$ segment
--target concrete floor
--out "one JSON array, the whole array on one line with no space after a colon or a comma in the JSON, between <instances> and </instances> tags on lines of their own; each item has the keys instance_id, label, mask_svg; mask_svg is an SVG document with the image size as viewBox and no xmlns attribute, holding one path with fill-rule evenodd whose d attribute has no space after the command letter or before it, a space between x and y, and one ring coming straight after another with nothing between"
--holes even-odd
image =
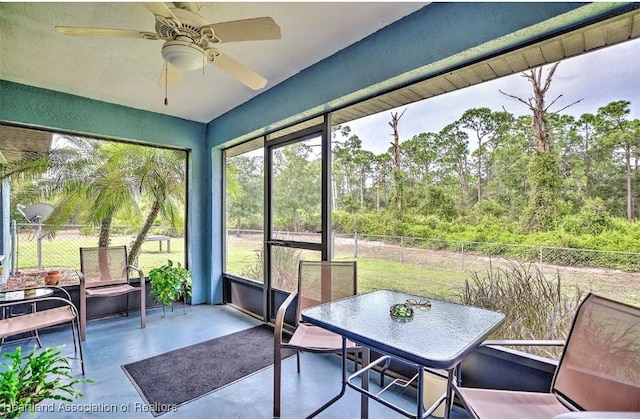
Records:
<instances>
[{"instance_id":1,"label":"concrete floor","mask_svg":"<svg viewBox=\"0 0 640 419\"><path fill-rule=\"evenodd\" d=\"M122 365L210 339L229 334L258 325L259 321L228 306L199 305L188 307L186 316L180 306L163 318L161 309L147 311L147 328L139 329L139 318L134 312L128 317L118 317L88 322L87 339L83 344L86 366L86 377L96 381L91 384L83 384L79 387L85 396L71 404L48 401L41 402L36 418L111 418L116 417L139 418L153 418L152 414L145 410L144 401L122 369ZM272 393L273 367L269 368L182 406L175 411L161 415L161 419L182 418L272 418ZM302 374L296 374L295 356L283 361L282 418L304 418L340 391L340 361L338 356L302 353ZM360 395L355 391L348 388L345 396L317 417L322 418L360 418ZM65 328L41 334L43 346L54 346L64 343L63 354L74 357L70 328ZM388 398L408 410L414 411L415 389L405 389L388 394ZM405 417L374 401L369 401L370 419ZM79 362L74 360L72 364L74 374L81 377ZM35 341L20 342L24 352L31 348ZM2 352L13 351L17 343L9 343L2 348ZM456 412L456 418L467 417L463 412Z\"/></svg>"}]
</instances>

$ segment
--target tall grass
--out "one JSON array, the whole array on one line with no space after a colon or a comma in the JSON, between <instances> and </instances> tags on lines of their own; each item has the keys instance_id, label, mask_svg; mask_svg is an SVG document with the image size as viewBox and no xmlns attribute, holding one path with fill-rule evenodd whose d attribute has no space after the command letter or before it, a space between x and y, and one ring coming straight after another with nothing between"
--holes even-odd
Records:
<instances>
[{"instance_id":1,"label":"tall grass","mask_svg":"<svg viewBox=\"0 0 640 419\"><path fill-rule=\"evenodd\" d=\"M502 312L506 318L501 328L494 333L491 339L520 339L565 340L569 331L573 317L583 296L582 291L577 287L572 287L570 292L562 287L560 276L557 272L553 279L548 280L536 265L514 262L498 268L491 266L483 273L473 272L458 296L462 303ZM548 348L534 347L527 350L528 352L555 357L559 352Z\"/></svg>"}]
</instances>

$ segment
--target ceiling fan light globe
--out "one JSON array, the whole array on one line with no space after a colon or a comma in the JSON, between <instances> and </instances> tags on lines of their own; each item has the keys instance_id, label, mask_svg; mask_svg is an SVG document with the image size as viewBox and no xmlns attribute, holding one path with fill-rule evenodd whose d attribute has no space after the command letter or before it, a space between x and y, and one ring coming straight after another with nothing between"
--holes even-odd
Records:
<instances>
[{"instance_id":1,"label":"ceiling fan light globe","mask_svg":"<svg viewBox=\"0 0 640 419\"><path fill-rule=\"evenodd\" d=\"M175 67L185 71L192 71L201 69L206 61L204 57L204 52L196 46L183 43L170 42L165 43L162 49L162 55L165 61Z\"/></svg>"}]
</instances>

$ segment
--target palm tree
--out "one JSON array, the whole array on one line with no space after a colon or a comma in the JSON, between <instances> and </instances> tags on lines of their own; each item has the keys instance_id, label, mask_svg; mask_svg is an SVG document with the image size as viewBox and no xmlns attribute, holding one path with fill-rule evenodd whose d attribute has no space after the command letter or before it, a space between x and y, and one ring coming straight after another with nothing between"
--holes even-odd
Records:
<instances>
[{"instance_id":1,"label":"palm tree","mask_svg":"<svg viewBox=\"0 0 640 419\"><path fill-rule=\"evenodd\" d=\"M130 249L128 262L132 265L137 257L143 242L157 218L161 217L174 225L181 216L178 211L184 200L185 170L185 157L184 152L157 148L119 144L114 144L111 155L105 166L108 171L117 175L119 179L114 179L110 186L120 186L107 189L109 198L114 197L122 203L125 199L124 192L127 188L131 193L130 197L145 199L150 202L150 208L144 223L137 235Z\"/></svg>"},{"instance_id":2,"label":"palm tree","mask_svg":"<svg viewBox=\"0 0 640 419\"><path fill-rule=\"evenodd\" d=\"M26 153L23 158L9 162L3 171L2 177L11 179L12 197L20 202L30 202L45 201L54 203L54 210L47 223L50 232L54 232L62 225L74 217L82 218L82 211L91 193L91 185L95 178L97 169L100 165L99 145L97 141L76 137L62 137L63 146L51 149L48 153Z\"/></svg>"},{"instance_id":3,"label":"palm tree","mask_svg":"<svg viewBox=\"0 0 640 419\"><path fill-rule=\"evenodd\" d=\"M48 154L30 155L13 162L3 173L2 178L9 178L28 186L33 199L46 199L54 203L54 211L48 222L52 230L75 217L91 225L100 226L99 247L108 247L112 220L120 211L131 211L140 212L140 202L151 201L150 209L143 226L137 235L128 255L130 265L136 259L143 241L156 219L160 216L174 225L178 217L178 209L184 200L185 168L185 152L122 143L106 142L76 137L66 137L67 141L65 147L50 150Z\"/></svg>"}]
</instances>

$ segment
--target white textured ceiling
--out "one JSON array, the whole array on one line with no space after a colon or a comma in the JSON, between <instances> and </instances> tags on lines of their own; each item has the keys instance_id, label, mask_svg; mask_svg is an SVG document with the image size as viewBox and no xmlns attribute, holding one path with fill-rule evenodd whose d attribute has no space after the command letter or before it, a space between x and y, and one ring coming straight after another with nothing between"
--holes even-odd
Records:
<instances>
[{"instance_id":1,"label":"white textured ceiling","mask_svg":"<svg viewBox=\"0 0 640 419\"><path fill-rule=\"evenodd\" d=\"M154 32L154 16L140 3L26 3L0 2L0 79L58 91L201 122L207 122L338 51L422 7L427 3L375 2L333 3L323 2L314 3L306 2L280 3L262 2L200 3L200 15L210 23L266 16L272 17L281 28L282 39L223 44L218 48L268 79L268 83L264 90L253 91L214 66L207 65L203 75L201 71L185 73L179 86L168 89L169 106L164 105L165 90L158 82L163 63L161 52L162 42L139 39L73 37L55 33L55 25L128 29Z\"/></svg>"}]
</instances>

